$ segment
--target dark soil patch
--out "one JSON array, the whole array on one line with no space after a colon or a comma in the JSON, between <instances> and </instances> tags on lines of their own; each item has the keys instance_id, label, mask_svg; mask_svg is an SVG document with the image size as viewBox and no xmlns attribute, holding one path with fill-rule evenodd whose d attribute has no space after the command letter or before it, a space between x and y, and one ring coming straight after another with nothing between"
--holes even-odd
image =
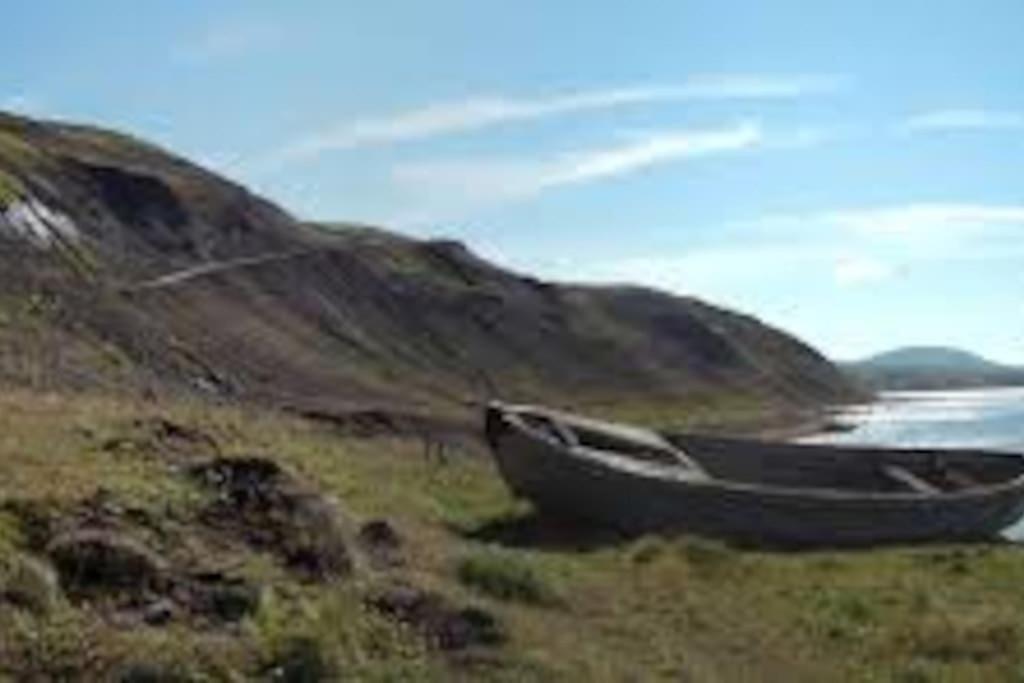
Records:
<instances>
[{"instance_id":1,"label":"dark soil patch","mask_svg":"<svg viewBox=\"0 0 1024 683\"><path fill-rule=\"evenodd\" d=\"M4 507L20 520L28 547L46 557L55 569L62 591L74 601L92 603L114 623L129 626L145 623L157 626L184 619L209 624L236 622L259 609L261 591L258 585L220 572L196 572L192 566L193 559L186 553L175 552L180 544L197 530L156 519L145 511L120 504L109 494L102 491L70 508L58 509L38 504L9 505Z\"/></svg>"},{"instance_id":2,"label":"dark soil patch","mask_svg":"<svg viewBox=\"0 0 1024 683\"><path fill-rule=\"evenodd\" d=\"M306 419L329 426L335 433L350 438L402 437L420 439L430 448L436 448L450 453L477 454L481 445L478 425L474 419L444 417L392 408L371 408L355 410L345 410L317 407L300 407L293 406L284 408Z\"/></svg>"},{"instance_id":3,"label":"dark soil patch","mask_svg":"<svg viewBox=\"0 0 1024 683\"><path fill-rule=\"evenodd\" d=\"M211 528L240 539L252 547L276 555L290 569L309 579L324 580L349 573L353 567L336 507L324 497L310 490L272 461L256 457L220 458L192 467L189 472L201 485L215 492L217 498L200 513L200 519Z\"/></svg>"},{"instance_id":4,"label":"dark soil patch","mask_svg":"<svg viewBox=\"0 0 1024 683\"><path fill-rule=\"evenodd\" d=\"M184 575L177 579L171 594L175 602L189 610L193 614L202 615L214 622L236 622L258 610L260 604L261 592L258 586L244 579L233 577L217 572Z\"/></svg>"},{"instance_id":5,"label":"dark soil patch","mask_svg":"<svg viewBox=\"0 0 1024 683\"><path fill-rule=\"evenodd\" d=\"M221 454L220 445L213 436L197 428L178 423L163 417L133 419L126 430L126 434L108 439L100 444L100 448L107 452L155 453L171 459L183 459L205 457Z\"/></svg>"},{"instance_id":6,"label":"dark soil patch","mask_svg":"<svg viewBox=\"0 0 1024 683\"><path fill-rule=\"evenodd\" d=\"M313 639L305 637L293 637L280 646L272 661L264 667L265 680L286 683L313 683L338 679L338 674L335 668L326 658L319 643Z\"/></svg>"},{"instance_id":7,"label":"dark soil patch","mask_svg":"<svg viewBox=\"0 0 1024 683\"><path fill-rule=\"evenodd\" d=\"M443 651L455 651L478 645L499 645L506 640L505 632L497 618L488 612L476 607L455 606L445 597L436 593L404 585L398 585L381 590L367 597L366 603L369 608L392 620L405 625L420 634L429 645Z\"/></svg>"},{"instance_id":8,"label":"dark soil patch","mask_svg":"<svg viewBox=\"0 0 1024 683\"><path fill-rule=\"evenodd\" d=\"M400 534L388 520L379 519L367 522L361 526L357 534L357 541L360 548L368 559L371 567L375 569L387 569L402 566L405 562L402 552L403 543Z\"/></svg>"},{"instance_id":9,"label":"dark soil patch","mask_svg":"<svg viewBox=\"0 0 1024 683\"><path fill-rule=\"evenodd\" d=\"M291 410L304 418L329 425L340 434L351 437L364 438L379 436L407 435L412 434L418 435L422 430L415 420L404 414L378 409L371 409L336 411L314 408L295 408Z\"/></svg>"},{"instance_id":10,"label":"dark soil patch","mask_svg":"<svg viewBox=\"0 0 1024 683\"><path fill-rule=\"evenodd\" d=\"M156 553L131 536L112 531L93 529L82 529L59 536L48 545L47 552L59 574L62 587L70 596L78 598L114 593L119 594L139 595L158 589L168 569L166 561Z\"/></svg>"}]
</instances>

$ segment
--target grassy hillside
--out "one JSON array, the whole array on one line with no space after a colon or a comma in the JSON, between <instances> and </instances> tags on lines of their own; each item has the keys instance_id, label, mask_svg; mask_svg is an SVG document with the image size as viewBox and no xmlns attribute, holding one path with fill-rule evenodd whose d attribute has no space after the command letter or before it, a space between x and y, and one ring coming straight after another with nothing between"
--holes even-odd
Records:
<instances>
[{"instance_id":1,"label":"grassy hillside","mask_svg":"<svg viewBox=\"0 0 1024 683\"><path fill-rule=\"evenodd\" d=\"M151 680L581 680L806 681L839 680L931 681L1016 680L1024 654L1024 557L1013 547L985 545L835 553L777 554L731 548L689 537L625 539L548 524L508 496L488 460L463 449L427 459L418 438L343 436L317 423L251 409L214 408L193 402L155 403L5 390L0 396L0 457L5 473L0 489L0 679ZM306 515L320 515L315 537L305 539L271 533Z\"/></svg>"},{"instance_id":2,"label":"grassy hillside","mask_svg":"<svg viewBox=\"0 0 1024 683\"><path fill-rule=\"evenodd\" d=\"M151 392L171 389L342 414L364 409L466 416L465 405L496 394L510 400L536 400L606 412L682 412L695 404L742 405L745 412L796 412L859 395L844 376L815 350L762 322L691 299L638 288L564 286L501 270L454 241L412 239L369 228L304 224L240 187L146 143L107 131L0 115L0 163L5 209L0 215L0 283L18 299L46 301L32 312L31 328L18 328L25 316L9 317L3 331L16 347L36 349L38 337L54 340L37 353L61 357L61 364L36 362L43 386L90 384ZM96 364L97 354L114 364Z\"/></svg>"}]
</instances>

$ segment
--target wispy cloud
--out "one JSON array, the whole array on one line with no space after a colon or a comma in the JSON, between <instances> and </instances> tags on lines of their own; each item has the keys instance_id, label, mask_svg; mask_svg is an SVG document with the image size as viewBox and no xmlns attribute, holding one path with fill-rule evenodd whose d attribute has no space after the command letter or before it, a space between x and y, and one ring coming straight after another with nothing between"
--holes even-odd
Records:
<instances>
[{"instance_id":1,"label":"wispy cloud","mask_svg":"<svg viewBox=\"0 0 1024 683\"><path fill-rule=\"evenodd\" d=\"M654 135L650 138L623 145L568 155L550 164L546 172L539 176L535 186L539 189L560 185L573 184L629 173L653 165L670 161L735 151L752 147L761 142L763 137L760 125L753 122L743 122L728 128L678 131Z\"/></svg>"},{"instance_id":2,"label":"wispy cloud","mask_svg":"<svg viewBox=\"0 0 1024 683\"><path fill-rule=\"evenodd\" d=\"M977 236L1019 236L1019 228L1024 227L1024 205L960 202L909 202L899 204L853 207L797 213L770 214L753 219L733 222L726 227L730 236L746 235L762 239L781 236L806 238L835 237L843 235L849 238L881 240L896 243L925 245L956 240L962 241Z\"/></svg>"},{"instance_id":3,"label":"wispy cloud","mask_svg":"<svg viewBox=\"0 0 1024 683\"><path fill-rule=\"evenodd\" d=\"M284 35L279 25L263 20L246 18L212 24L204 28L196 35L186 40L175 49L174 54L175 58L184 63L196 65L241 58L274 46L283 40Z\"/></svg>"},{"instance_id":4,"label":"wispy cloud","mask_svg":"<svg viewBox=\"0 0 1024 683\"><path fill-rule=\"evenodd\" d=\"M908 118L903 124L902 128L909 132L952 131L1007 129L1024 129L1024 114L1011 111L973 108L948 109L925 112Z\"/></svg>"},{"instance_id":5,"label":"wispy cloud","mask_svg":"<svg viewBox=\"0 0 1024 683\"><path fill-rule=\"evenodd\" d=\"M545 275L560 278L641 283L684 293L712 294L724 300L770 283L799 281L788 287L806 287L810 283L830 283L843 288L880 287L914 272L920 267L958 261L991 261L1024 258L1024 249L1019 238L1024 225L1024 205L965 203L908 203L899 205L852 208L769 216L724 226L713 241L674 253L625 254L615 259L586 263L551 263L545 265Z\"/></svg>"},{"instance_id":6,"label":"wispy cloud","mask_svg":"<svg viewBox=\"0 0 1024 683\"><path fill-rule=\"evenodd\" d=\"M312 159L329 152L422 139L483 129L489 127L593 110L599 110L634 105L697 100L786 99L833 92L843 87L846 79L830 76L707 75L695 77L676 85L635 86L585 91L540 98L517 98L499 95L474 97L457 101L432 104L387 116L365 118L341 123L290 142L269 154L263 165L274 166Z\"/></svg>"},{"instance_id":7,"label":"wispy cloud","mask_svg":"<svg viewBox=\"0 0 1024 683\"><path fill-rule=\"evenodd\" d=\"M567 262L546 264L546 274L556 278L588 281L641 284L682 293L735 291L797 276L805 283L814 282L816 278L832 281L843 288L877 284L890 279L898 273L898 269L880 258L852 252L842 245L822 243L794 244L781 243L737 243L698 247L675 254L627 255L620 259L584 264Z\"/></svg>"},{"instance_id":8,"label":"wispy cloud","mask_svg":"<svg viewBox=\"0 0 1024 683\"><path fill-rule=\"evenodd\" d=\"M931 239L941 235L974 233L1009 227L1024 227L1024 205L1002 205L971 203L910 203L896 206L839 210L801 217L801 221L828 224L865 234L910 236Z\"/></svg>"},{"instance_id":9,"label":"wispy cloud","mask_svg":"<svg viewBox=\"0 0 1024 683\"><path fill-rule=\"evenodd\" d=\"M657 133L608 147L578 151L540 160L464 160L406 163L393 167L393 180L407 194L415 197L415 203L423 208L416 211L417 215L433 217L516 199L526 198L556 187L585 183L635 172L659 164L738 151L758 146L764 138L760 125L753 122L741 122L731 126L712 129L690 129ZM398 222L423 222L408 216Z\"/></svg>"}]
</instances>

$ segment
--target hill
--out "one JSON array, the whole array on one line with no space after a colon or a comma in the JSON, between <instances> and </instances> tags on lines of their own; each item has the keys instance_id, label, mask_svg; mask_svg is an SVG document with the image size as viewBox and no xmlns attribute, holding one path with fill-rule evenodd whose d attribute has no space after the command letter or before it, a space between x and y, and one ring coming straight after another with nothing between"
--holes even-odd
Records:
<instances>
[{"instance_id":1,"label":"hill","mask_svg":"<svg viewBox=\"0 0 1024 683\"><path fill-rule=\"evenodd\" d=\"M907 347L879 354L849 365L850 369L864 381L877 388L888 389L928 389L961 388L1024 384L1024 369L998 364L968 351L944 347Z\"/></svg>"},{"instance_id":2,"label":"hill","mask_svg":"<svg viewBox=\"0 0 1024 683\"><path fill-rule=\"evenodd\" d=\"M798 409L855 398L857 390L826 358L800 341L757 320L688 298L636 287L588 287L545 282L495 267L455 241L415 239L364 227L304 223L243 188L148 143L100 129L0 115L0 279L4 368L0 378L39 386L197 392L335 414L371 409L395 412L461 412L467 403L489 396L643 412L718 404L756 411Z\"/></svg>"}]
</instances>

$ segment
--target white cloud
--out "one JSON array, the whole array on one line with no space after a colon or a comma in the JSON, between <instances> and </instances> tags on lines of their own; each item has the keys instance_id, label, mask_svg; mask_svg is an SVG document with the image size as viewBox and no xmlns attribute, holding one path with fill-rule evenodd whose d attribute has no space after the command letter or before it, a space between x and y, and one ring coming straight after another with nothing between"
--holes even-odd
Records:
<instances>
[{"instance_id":1,"label":"white cloud","mask_svg":"<svg viewBox=\"0 0 1024 683\"><path fill-rule=\"evenodd\" d=\"M752 220L739 221L726 226L730 234L766 239L781 236L803 239L827 239L870 240L891 245L940 246L951 247L974 239L1009 238L1020 244L1020 229L1024 227L1024 205L951 202L910 202L903 204L847 208L799 213L766 215Z\"/></svg>"},{"instance_id":2,"label":"white cloud","mask_svg":"<svg viewBox=\"0 0 1024 683\"><path fill-rule=\"evenodd\" d=\"M795 98L816 94L836 93L848 85L848 79L836 75L816 76L782 76L739 74L713 74L693 77L681 86L665 89L666 93L674 93L677 99L756 99Z\"/></svg>"},{"instance_id":3,"label":"white cloud","mask_svg":"<svg viewBox=\"0 0 1024 683\"><path fill-rule=\"evenodd\" d=\"M579 92L542 98L515 98L504 96L480 96L458 101L433 104L388 116L360 119L340 124L290 142L266 157L260 165L271 167L312 159L328 152L421 139L476 130L508 123L535 120L553 116L633 105L700 100L758 99L787 99L832 92L842 87L845 81L839 77L821 76L706 75L692 78L679 85L657 86L636 86Z\"/></svg>"},{"instance_id":4,"label":"white cloud","mask_svg":"<svg viewBox=\"0 0 1024 683\"><path fill-rule=\"evenodd\" d=\"M180 45L175 51L175 57L182 62L195 65L240 58L273 46L283 40L283 34L279 26L269 22L250 19L245 19L209 25L197 35Z\"/></svg>"},{"instance_id":5,"label":"white cloud","mask_svg":"<svg viewBox=\"0 0 1024 683\"><path fill-rule=\"evenodd\" d=\"M406 163L397 165L393 170L393 180L426 207L416 214L429 217L462 212L468 209L533 196L551 188L584 183L627 174L659 164L739 151L760 145L763 136L760 126L752 122L742 122L732 126L713 129L692 129L657 133L609 147L580 151L540 160L464 160ZM409 223L408 217L398 222Z\"/></svg>"},{"instance_id":6,"label":"white cloud","mask_svg":"<svg viewBox=\"0 0 1024 683\"><path fill-rule=\"evenodd\" d=\"M916 269L941 263L1024 259L1021 232L1024 227L1024 206L971 203L910 203L891 206L854 208L772 216L725 225L712 241L674 253L626 254L616 258L582 265L576 262L547 264L546 276L608 282L635 282L685 293L712 293L724 302L737 293L753 291L761 285L797 279L804 287L828 281L839 287L879 286L913 273Z\"/></svg>"},{"instance_id":7,"label":"white cloud","mask_svg":"<svg viewBox=\"0 0 1024 683\"><path fill-rule=\"evenodd\" d=\"M800 218L805 222L824 222L861 233L887 235L922 236L927 239L941 235L975 233L1009 226L1024 227L1024 205L1000 205L965 203L912 203L899 206L832 211Z\"/></svg>"},{"instance_id":8,"label":"white cloud","mask_svg":"<svg viewBox=\"0 0 1024 683\"><path fill-rule=\"evenodd\" d=\"M706 130L690 130L659 134L648 139L628 144L566 156L558 162L552 164L549 171L538 179L538 188L577 183L628 173L656 164L679 159L698 157L750 148L761 142L763 136L759 125L751 122L745 122L729 128Z\"/></svg>"},{"instance_id":9,"label":"white cloud","mask_svg":"<svg viewBox=\"0 0 1024 683\"><path fill-rule=\"evenodd\" d=\"M926 112L911 117L904 122L903 129L912 132L974 130L1009 129L1024 129L1024 115L1017 112L986 109L946 109Z\"/></svg>"},{"instance_id":10,"label":"white cloud","mask_svg":"<svg viewBox=\"0 0 1024 683\"><path fill-rule=\"evenodd\" d=\"M749 283L769 277L796 272L804 272L813 264L827 261L833 254L816 247L781 245L734 245L704 246L675 253L639 255L634 254L611 260L586 263L572 261L564 262L565 272L554 276L586 281L642 284L678 292L695 292L710 288L723 281Z\"/></svg>"}]
</instances>

